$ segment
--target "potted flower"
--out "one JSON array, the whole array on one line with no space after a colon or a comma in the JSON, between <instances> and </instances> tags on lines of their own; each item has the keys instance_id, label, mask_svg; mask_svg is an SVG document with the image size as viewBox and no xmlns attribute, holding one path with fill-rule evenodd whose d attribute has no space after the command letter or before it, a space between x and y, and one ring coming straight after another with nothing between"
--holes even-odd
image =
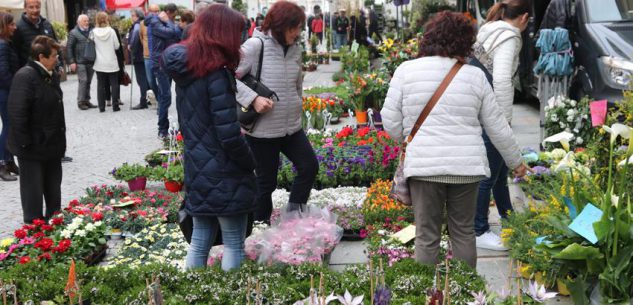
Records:
<instances>
[{"instance_id":1,"label":"potted flower","mask_svg":"<svg viewBox=\"0 0 633 305\"><path fill-rule=\"evenodd\" d=\"M183 186L184 178L184 169L182 164L173 164L166 168L164 175L164 180L165 188L169 191L175 193L181 191Z\"/></svg>"},{"instance_id":2,"label":"potted flower","mask_svg":"<svg viewBox=\"0 0 633 305\"><path fill-rule=\"evenodd\" d=\"M367 115L367 109L365 104L365 100L369 91L368 84L367 80L359 73L351 73L349 78L350 96L355 113L357 122L359 124L366 124L368 120Z\"/></svg>"},{"instance_id":3,"label":"potted flower","mask_svg":"<svg viewBox=\"0 0 633 305\"><path fill-rule=\"evenodd\" d=\"M343 228L343 235L342 240L355 241L364 239L367 235L365 227L364 217L361 210L356 207L349 207L337 205L333 205L328 207L331 212L337 215L337 224Z\"/></svg>"},{"instance_id":4,"label":"potted flower","mask_svg":"<svg viewBox=\"0 0 633 305\"><path fill-rule=\"evenodd\" d=\"M131 164L125 163L118 168L114 168L111 173L114 178L121 181L126 181L131 191L135 191L144 190L146 187L147 178L151 171L145 166L140 164Z\"/></svg>"}]
</instances>

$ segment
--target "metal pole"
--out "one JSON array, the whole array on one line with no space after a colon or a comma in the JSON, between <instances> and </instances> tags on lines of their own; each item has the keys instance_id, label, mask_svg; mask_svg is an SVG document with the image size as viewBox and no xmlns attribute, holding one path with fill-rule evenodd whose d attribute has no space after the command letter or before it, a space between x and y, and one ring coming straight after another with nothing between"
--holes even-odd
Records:
<instances>
[{"instance_id":1,"label":"metal pole","mask_svg":"<svg viewBox=\"0 0 633 305\"><path fill-rule=\"evenodd\" d=\"M130 97L129 106L130 110L132 110L133 98L133 93L134 75L134 64L131 65L130 88Z\"/></svg>"}]
</instances>

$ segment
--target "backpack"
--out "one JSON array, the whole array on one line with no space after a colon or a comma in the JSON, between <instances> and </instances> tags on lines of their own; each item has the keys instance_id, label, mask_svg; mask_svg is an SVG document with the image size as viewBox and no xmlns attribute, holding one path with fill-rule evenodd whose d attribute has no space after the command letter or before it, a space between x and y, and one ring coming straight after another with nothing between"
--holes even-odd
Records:
<instances>
[{"instance_id":1,"label":"backpack","mask_svg":"<svg viewBox=\"0 0 633 305\"><path fill-rule=\"evenodd\" d=\"M493 74L493 60L491 56L492 52L499 46L505 42L511 39L515 38L515 36L510 36L504 39L497 43L497 41L502 34L508 30L506 29L498 29L491 34L482 42L476 42L473 46L473 51L472 56L478 60L482 67L486 69L489 74ZM496 32L500 32L494 37L494 39L490 45L491 47L489 51L485 49L484 45Z\"/></svg>"}]
</instances>

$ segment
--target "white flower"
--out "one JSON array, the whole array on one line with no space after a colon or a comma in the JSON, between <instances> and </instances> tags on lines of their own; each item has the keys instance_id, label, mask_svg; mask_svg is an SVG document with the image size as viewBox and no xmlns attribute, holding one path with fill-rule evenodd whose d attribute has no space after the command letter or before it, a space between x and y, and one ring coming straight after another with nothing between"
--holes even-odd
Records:
<instances>
[{"instance_id":1,"label":"white flower","mask_svg":"<svg viewBox=\"0 0 633 305\"><path fill-rule=\"evenodd\" d=\"M618 167L625 167L623 166L628 165L633 164L633 155L632 155L627 159L625 159L618 163Z\"/></svg>"},{"instance_id":2,"label":"white flower","mask_svg":"<svg viewBox=\"0 0 633 305\"><path fill-rule=\"evenodd\" d=\"M569 151L569 142L573 137L574 135L568 132L562 132L551 136L543 140L543 143L550 142L554 143L556 142L560 142L564 149L568 151Z\"/></svg>"},{"instance_id":3,"label":"white flower","mask_svg":"<svg viewBox=\"0 0 633 305\"><path fill-rule=\"evenodd\" d=\"M583 141L582 137L577 137L576 140L576 144L581 145L584 143L584 139Z\"/></svg>"},{"instance_id":4,"label":"white flower","mask_svg":"<svg viewBox=\"0 0 633 305\"><path fill-rule=\"evenodd\" d=\"M568 152L565 156L556 166L554 170L556 172L565 171L571 168L575 168L576 167L576 163L574 160L573 152Z\"/></svg>"},{"instance_id":5,"label":"white flower","mask_svg":"<svg viewBox=\"0 0 633 305\"><path fill-rule=\"evenodd\" d=\"M550 118L551 121L554 122L558 122L558 118L557 114L552 114Z\"/></svg>"},{"instance_id":6,"label":"white flower","mask_svg":"<svg viewBox=\"0 0 633 305\"><path fill-rule=\"evenodd\" d=\"M485 305L487 304L485 292L481 291L478 293L471 292L471 294L474 298L474 301L472 302L467 302L468 305Z\"/></svg>"},{"instance_id":7,"label":"white flower","mask_svg":"<svg viewBox=\"0 0 633 305\"><path fill-rule=\"evenodd\" d=\"M85 230L89 232L93 231L96 227L95 226L93 223L90 223L85 226Z\"/></svg>"},{"instance_id":8,"label":"white flower","mask_svg":"<svg viewBox=\"0 0 633 305\"><path fill-rule=\"evenodd\" d=\"M87 232L84 230L77 230L75 233L76 236L85 237Z\"/></svg>"},{"instance_id":9,"label":"white flower","mask_svg":"<svg viewBox=\"0 0 633 305\"><path fill-rule=\"evenodd\" d=\"M573 109L569 109L566 114L567 114L568 117L573 117L578 113Z\"/></svg>"},{"instance_id":10,"label":"white flower","mask_svg":"<svg viewBox=\"0 0 633 305\"><path fill-rule=\"evenodd\" d=\"M567 127L567 125L563 122L561 121L559 124L560 128L563 129Z\"/></svg>"},{"instance_id":11,"label":"white flower","mask_svg":"<svg viewBox=\"0 0 633 305\"><path fill-rule=\"evenodd\" d=\"M66 239L70 239L72 236L72 231L68 229L66 229L61 232L61 237L65 238Z\"/></svg>"},{"instance_id":12,"label":"white flower","mask_svg":"<svg viewBox=\"0 0 633 305\"><path fill-rule=\"evenodd\" d=\"M572 107L575 107L577 103L575 100L570 100L569 103Z\"/></svg>"},{"instance_id":13,"label":"white flower","mask_svg":"<svg viewBox=\"0 0 633 305\"><path fill-rule=\"evenodd\" d=\"M339 296L337 297L340 303L344 305L358 305L362 304L362 301L364 297L363 295L357 297L353 297L346 289L344 296Z\"/></svg>"},{"instance_id":14,"label":"white flower","mask_svg":"<svg viewBox=\"0 0 633 305\"><path fill-rule=\"evenodd\" d=\"M629 127L620 123L616 123L612 125L611 126L611 127L604 125L602 127L605 131L611 134L610 141L612 145L616 140L618 136L620 136L626 139L628 139L631 137L631 133L633 133L632 129Z\"/></svg>"},{"instance_id":15,"label":"white flower","mask_svg":"<svg viewBox=\"0 0 633 305\"><path fill-rule=\"evenodd\" d=\"M94 226L97 227L101 226L103 223L102 221L98 221L94 223Z\"/></svg>"},{"instance_id":16,"label":"white flower","mask_svg":"<svg viewBox=\"0 0 633 305\"><path fill-rule=\"evenodd\" d=\"M567 121L571 123L574 122L575 118L572 116L568 116L567 119Z\"/></svg>"},{"instance_id":17,"label":"white flower","mask_svg":"<svg viewBox=\"0 0 633 305\"><path fill-rule=\"evenodd\" d=\"M620 200L619 196L615 195L616 194L611 194L611 202L613 206L617 209L619 205L619 198Z\"/></svg>"},{"instance_id":18,"label":"white flower","mask_svg":"<svg viewBox=\"0 0 633 305\"><path fill-rule=\"evenodd\" d=\"M550 111L551 108L550 107L546 105L544 108L545 113L546 112Z\"/></svg>"},{"instance_id":19,"label":"white flower","mask_svg":"<svg viewBox=\"0 0 633 305\"><path fill-rule=\"evenodd\" d=\"M529 283L529 288L527 292L528 295L535 301L539 303L543 303L547 300L555 297L558 294L552 292L550 293L546 292L544 285L539 285L536 281Z\"/></svg>"},{"instance_id":20,"label":"white flower","mask_svg":"<svg viewBox=\"0 0 633 305\"><path fill-rule=\"evenodd\" d=\"M550 158L556 161L558 161L565 157L566 153L566 151L562 149L558 148L557 148L548 153L550 157Z\"/></svg>"}]
</instances>

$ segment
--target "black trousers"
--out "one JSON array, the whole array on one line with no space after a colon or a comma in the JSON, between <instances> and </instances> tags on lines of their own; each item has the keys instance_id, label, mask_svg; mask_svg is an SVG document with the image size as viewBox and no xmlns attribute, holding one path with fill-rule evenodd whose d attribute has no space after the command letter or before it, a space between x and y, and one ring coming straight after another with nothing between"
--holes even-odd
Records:
<instances>
[{"instance_id":1,"label":"black trousers","mask_svg":"<svg viewBox=\"0 0 633 305\"><path fill-rule=\"evenodd\" d=\"M111 93L111 99L114 110L120 108L116 102L120 99L119 72L105 73L107 72L96 72L97 76L97 84L98 88L97 91L98 105L100 110L105 110L106 105L105 102L108 96L106 88L109 88Z\"/></svg>"},{"instance_id":2,"label":"black trousers","mask_svg":"<svg viewBox=\"0 0 633 305\"><path fill-rule=\"evenodd\" d=\"M247 140L258 164L256 169L258 189L258 208L254 214L256 221L263 221L269 224L272 211L273 205L271 196L277 185L277 177L280 159L278 154L282 153L291 161L297 170L297 174L291 187L289 202L297 204L306 204L309 198L319 167L317 159L313 149L303 130L296 132L296 133L279 138L258 138L247 136Z\"/></svg>"},{"instance_id":3,"label":"black trousers","mask_svg":"<svg viewBox=\"0 0 633 305\"><path fill-rule=\"evenodd\" d=\"M139 105L146 108L147 104L146 93L149 88L149 83L147 79L144 62L139 62L141 63L134 63L134 67L137 84L139 85L140 93L140 101Z\"/></svg>"},{"instance_id":4,"label":"black trousers","mask_svg":"<svg viewBox=\"0 0 633 305\"><path fill-rule=\"evenodd\" d=\"M20 169L20 189L21 201L23 212L23 218L25 223L30 223L35 219L50 219L53 214L61 210L61 192L62 170L61 159L56 159L43 161L29 160L18 158ZM44 215L42 207L44 197L46 204L46 210Z\"/></svg>"}]
</instances>

